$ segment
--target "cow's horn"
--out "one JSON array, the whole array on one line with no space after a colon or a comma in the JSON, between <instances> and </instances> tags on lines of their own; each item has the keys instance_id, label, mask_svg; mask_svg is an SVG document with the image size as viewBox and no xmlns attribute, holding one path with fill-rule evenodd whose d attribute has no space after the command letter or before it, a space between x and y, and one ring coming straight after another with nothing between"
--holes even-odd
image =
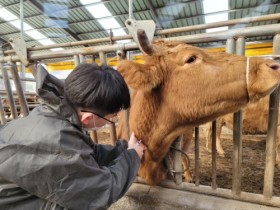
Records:
<instances>
[{"instance_id":1,"label":"cow's horn","mask_svg":"<svg viewBox=\"0 0 280 210\"><path fill-rule=\"evenodd\" d=\"M152 45L149 40L145 32L146 31L142 29L138 29L137 31L137 35L139 43L142 49L145 53L149 55L153 54L154 50Z\"/></svg>"}]
</instances>

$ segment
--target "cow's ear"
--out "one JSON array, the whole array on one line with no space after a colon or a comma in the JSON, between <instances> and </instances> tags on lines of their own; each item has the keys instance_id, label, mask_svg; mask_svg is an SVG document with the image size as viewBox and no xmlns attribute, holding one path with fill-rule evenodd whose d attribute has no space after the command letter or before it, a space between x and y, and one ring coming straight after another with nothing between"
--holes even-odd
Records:
<instances>
[{"instance_id":1,"label":"cow's ear","mask_svg":"<svg viewBox=\"0 0 280 210\"><path fill-rule=\"evenodd\" d=\"M121 60L117 68L120 73L121 73L129 87L130 87L137 90L137 89L141 89L150 90L156 87L161 84L163 80L162 76L163 76L161 72L157 69L155 65L152 66L147 64L141 64L133 62L134 61L123 60L122 62Z\"/></svg>"}]
</instances>

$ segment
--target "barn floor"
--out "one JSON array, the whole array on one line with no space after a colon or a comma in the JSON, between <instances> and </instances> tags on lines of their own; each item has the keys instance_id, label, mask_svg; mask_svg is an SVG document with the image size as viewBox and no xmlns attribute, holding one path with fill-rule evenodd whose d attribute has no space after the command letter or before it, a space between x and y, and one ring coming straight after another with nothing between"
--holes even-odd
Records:
<instances>
[{"instance_id":1,"label":"barn floor","mask_svg":"<svg viewBox=\"0 0 280 210\"><path fill-rule=\"evenodd\" d=\"M244 136L242 143L243 147L242 148L243 151L242 156L242 174L241 191L262 194L263 189L263 185L265 162L265 136ZM223 129L221 141L222 146L226 153L226 157L217 156L217 187L221 188L232 189L232 176L233 150L232 131L227 129ZM203 128L200 131L200 181L201 184L211 186L211 175L212 171L211 160L211 153L206 150L205 143L206 140L205 135ZM274 180L274 190L273 192L275 196L280 196L280 170L275 167ZM194 171L194 143L188 153L191 160L191 171Z\"/></svg>"},{"instance_id":2,"label":"barn floor","mask_svg":"<svg viewBox=\"0 0 280 210\"><path fill-rule=\"evenodd\" d=\"M242 176L241 191L262 194L263 187L263 183L265 160L265 136L259 136L255 137L249 136L243 136ZM221 157L217 156L217 186L220 188L231 189L232 185L232 152L233 146L231 134L231 131L227 129L223 129L221 143L226 153L226 157ZM200 132L200 184L203 185L211 186L211 176L212 172L211 163L211 153L206 150L205 145L205 131L204 127L201 127ZM280 170L275 168L274 181L274 196L280 196ZM104 129L98 132L99 142L102 143L110 143L110 133ZM193 143L188 153L191 161L191 170L194 174L194 143Z\"/></svg>"}]
</instances>

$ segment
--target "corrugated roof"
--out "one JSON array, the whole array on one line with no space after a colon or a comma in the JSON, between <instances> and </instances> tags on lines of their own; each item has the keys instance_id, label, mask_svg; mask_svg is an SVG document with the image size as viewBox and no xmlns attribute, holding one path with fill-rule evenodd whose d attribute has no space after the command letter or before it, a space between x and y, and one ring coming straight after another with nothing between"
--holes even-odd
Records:
<instances>
[{"instance_id":1,"label":"corrugated roof","mask_svg":"<svg viewBox=\"0 0 280 210\"><path fill-rule=\"evenodd\" d=\"M57 43L61 43L75 41L100 38L109 36L108 30L104 30L102 26L99 24L98 19L94 19L88 10L77 0L72 1L68 0L29 0L24 2L24 21ZM205 23L205 16L210 15L204 13L202 4L204 0L143 0L135 0L133 4L133 17L137 20L153 20L157 23L157 27L162 29L177 28L187 26L197 25ZM229 19L233 19L279 13L280 11L280 0L229 0ZM128 0L105 0L101 2L103 3L120 25L126 32L125 23L129 16ZM20 31L3 19L0 18L0 42L7 41L11 38L19 37ZM20 16L20 0L0 0L0 4L18 17ZM238 28L248 26L255 26L279 23L279 20L275 20L248 24L247 25L241 24L229 27L231 28ZM28 46L36 44L37 45L42 45L27 35L24 36ZM196 31L175 34L167 36L175 36L192 34L205 33L205 29ZM273 38L267 35L266 37L250 38L249 41L260 40L270 40Z\"/></svg>"}]
</instances>

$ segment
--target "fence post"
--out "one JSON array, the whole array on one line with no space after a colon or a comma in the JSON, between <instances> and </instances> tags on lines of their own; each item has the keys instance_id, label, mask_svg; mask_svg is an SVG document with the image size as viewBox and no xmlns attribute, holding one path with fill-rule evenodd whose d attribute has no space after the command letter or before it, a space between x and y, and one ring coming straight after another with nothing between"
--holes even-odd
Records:
<instances>
[{"instance_id":1,"label":"fence post","mask_svg":"<svg viewBox=\"0 0 280 210\"><path fill-rule=\"evenodd\" d=\"M267 133L266 148L265 170L264 177L264 185L263 194L266 200L267 199L271 199L273 194L273 189L274 169L276 153L275 147L276 149L277 133L278 120L279 98L279 87L270 95L269 106L269 116ZM278 34L274 36L273 43L273 54L280 54L280 34Z\"/></svg>"}]
</instances>

